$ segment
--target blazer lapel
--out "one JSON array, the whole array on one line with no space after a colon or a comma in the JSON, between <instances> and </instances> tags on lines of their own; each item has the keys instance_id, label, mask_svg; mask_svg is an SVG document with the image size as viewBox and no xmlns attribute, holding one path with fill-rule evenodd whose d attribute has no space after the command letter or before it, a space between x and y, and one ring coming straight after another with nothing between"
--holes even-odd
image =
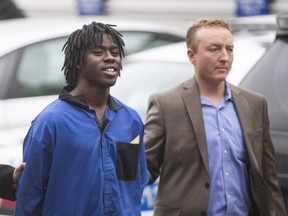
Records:
<instances>
[{"instance_id":1,"label":"blazer lapel","mask_svg":"<svg viewBox=\"0 0 288 216\"><path fill-rule=\"evenodd\" d=\"M206 141L205 131L203 119L202 114L202 110L200 100L200 96L197 84L196 83L195 79L193 79L186 82L183 87L183 91L182 95L184 103L185 106L192 123L195 133L200 152L201 155L206 168L208 173L209 173L208 157L208 153Z\"/></svg>"},{"instance_id":2,"label":"blazer lapel","mask_svg":"<svg viewBox=\"0 0 288 216\"><path fill-rule=\"evenodd\" d=\"M241 96L240 91L239 89L234 86L230 84L229 84L232 94L232 96L235 107L241 126L244 139L249 156L251 165L253 167L257 169L255 170L259 170L259 166L255 157L255 155L252 147L253 133L252 118L248 103L245 97Z\"/></svg>"}]
</instances>

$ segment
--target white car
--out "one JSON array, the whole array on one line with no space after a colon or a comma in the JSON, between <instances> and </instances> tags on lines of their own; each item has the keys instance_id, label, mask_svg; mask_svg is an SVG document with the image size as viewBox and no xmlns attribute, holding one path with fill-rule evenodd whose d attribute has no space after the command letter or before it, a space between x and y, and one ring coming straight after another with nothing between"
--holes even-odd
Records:
<instances>
[{"instance_id":1,"label":"white car","mask_svg":"<svg viewBox=\"0 0 288 216\"><path fill-rule=\"evenodd\" d=\"M16 29L18 39L13 39L10 48L5 48L6 54L0 49L0 150L0 163L18 165L22 158L22 142L31 121L48 103L57 98L57 93L64 84L64 76L61 70L63 59L61 50L68 33L80 27L73 24L73 29L66 30L60 34L64 27L61 22L48 25L39 20L31 29L36 29L45 26L38 34L27 36L30 30L23 26ZM111 94L137 110L144 122L146 115L147 103L149 95L154 92L164 91L194 76L194 70L186 54L186 47L183 34L181 42L175 43L170 40L169 45L158 47L152 44L144 47L151 49L129 55L123 60L123 71L115 86L111 88ZM257 36L242 32L235 35L234 63L227 80L237 85L257 61L266 51L267 45L271 45L275 38L275 31L266 32ZM143 215L152 214L157 187L157 183L147 187L144 191L142 202ZM140 30L128 40L129 36L124 34L124 41L132 43L132 38L138 38L137 43L147 41L138 35L144 32ZM2 40L2 29L0 24L0 46L8 47ZM165 39L175 36L171 28L163 35L169 35ZM152 31L158 33L163 31L159 28ZM177 34L177 38L181 38L181 33ZM65 39L57 40L65 35ZM23 41L17 41L23 36ZM121 32L121 24L118 28ZM156 36L154 42L158 41ZM9 74L6 68L10 69Z\"/></svg>"},{"instance_id":2,"label":"white car","mask_svg":"<svg viewBox=\"0 0 288 216\"><path fill-rule=\"evenodd\" d=\"M166 90L190 78L194 75L194 67L189 61L186 52L187 48L185 42L180 42L151 49L134 54L125 58L121 77L116 84L111 90L112 94L137 110L144 121L146 116L147 103L149 95L154 92L158 92ZM268 44L271 45L275 38L275 32L265 33L265 35L258 35L258 39L252 38L256 41L246 39L246 37L236 35L234 38L234 61L231 70L228 75L227 80L233 84L238 85L252 67L265 52Z\"/></svg>"}]
</instances>

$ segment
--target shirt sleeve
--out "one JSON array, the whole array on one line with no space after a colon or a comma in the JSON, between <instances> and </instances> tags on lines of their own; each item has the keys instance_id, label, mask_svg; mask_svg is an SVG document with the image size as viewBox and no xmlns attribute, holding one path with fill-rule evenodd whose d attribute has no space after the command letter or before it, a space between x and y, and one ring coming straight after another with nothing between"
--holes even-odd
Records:
<instances>
[{"instance_id":1,"label":"shirt sleeve","mask_svg":"<svg viewBox=\"0 0 288 216\"><path fill-rule=\"evenodd\" d=\"M15 215L27 216L34 215L42 215L43 205L48 182L49 178L49 165L51 162L51 152L48 146L32 137L31 128L24 141L23 150L23 157L26 162L25 168L19 182L17 193L17 200L15 212Z\"/></svg>"}]
</instances>

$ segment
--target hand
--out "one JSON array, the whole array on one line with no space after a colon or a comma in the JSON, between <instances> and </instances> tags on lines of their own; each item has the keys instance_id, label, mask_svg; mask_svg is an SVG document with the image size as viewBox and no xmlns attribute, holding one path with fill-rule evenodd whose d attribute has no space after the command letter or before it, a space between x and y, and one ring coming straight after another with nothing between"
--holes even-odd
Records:
<instances>
[{"instance_id":1,"label":"hand","mask_svg":"<svg viewBox=\"0 0 288 216\"><path fill-rule=\"evenodd\" d=\"M19 166L14 169L13 176L13 186L14 190L16 190L18 185L19 179L19 178L25 167L26 163L24 162L22 162Z\"/></svg>"}]
</instances>

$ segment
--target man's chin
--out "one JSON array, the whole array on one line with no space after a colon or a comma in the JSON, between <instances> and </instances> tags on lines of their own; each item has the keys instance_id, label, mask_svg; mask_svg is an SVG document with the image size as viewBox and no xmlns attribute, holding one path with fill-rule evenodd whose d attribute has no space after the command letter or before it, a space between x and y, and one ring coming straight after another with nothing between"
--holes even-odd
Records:
<instances>
[{"instance_id":1,"label":"man's chin","mask_svg":"<svg viewBox=\"0 0 288 216\"><path fill-rule=\"evenodd\" d=\"M111 82L103 83L100 87L100 88L105 89L112 87L116 84L116 80L115 82Z\"/></svg>"}]
</instances>

